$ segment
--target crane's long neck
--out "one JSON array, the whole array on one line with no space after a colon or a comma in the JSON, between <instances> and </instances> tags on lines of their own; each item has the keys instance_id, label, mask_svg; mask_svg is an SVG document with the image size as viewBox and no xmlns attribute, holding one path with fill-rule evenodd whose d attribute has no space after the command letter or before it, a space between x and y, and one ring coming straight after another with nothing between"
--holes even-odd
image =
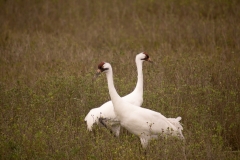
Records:
<instances>
[{"instance_id":1,"label":"crane's long neck","mask_svg":"<svg viewBox=\"0 0 240 160\"><path fill-rule=\"evenodd\" d=\"M112 70L110 70L106 73L107 79L109 92L111 99L113 103L114 104L118 102L120 99L121 101L121 98L118 94L114 86L113 78L113 74Z\"/></svg>"},{"instance_id":2,"label":"crane's long neck","mask_svg":"<svg viewBox=\"0 0 240 160\"><path fill-rule=\"evenodd\" d=\"M139 95L143 96L143 76L142 67L143 61L139 60L136 60L137 72L138 75L136 88L135 88L133 92L137 92Z\"/></svg>"}]
</instances>

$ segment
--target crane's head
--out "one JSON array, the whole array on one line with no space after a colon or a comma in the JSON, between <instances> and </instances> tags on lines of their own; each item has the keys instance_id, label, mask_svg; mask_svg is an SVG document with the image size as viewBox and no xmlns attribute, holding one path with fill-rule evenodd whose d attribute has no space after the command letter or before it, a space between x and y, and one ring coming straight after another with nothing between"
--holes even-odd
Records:
<instances>
[{"instance_id":1,"label":"crane's head","mask_svg":"<svg viewBox=\"0 0 240 160\"><path fill-rule=\"evenodd\" d=\"M141 52L143 53L139 53L136 57L136 60L147 61L152 63L153 62L150 58L148 54L145 52Z\"/></svg>"},{"instance_id":2,"label":"crane's head","mask_svg":"<svg viewBox=\"0 0 240 160\"><path fill-rule=\"evenodd\" d=\"M105 62L101 62L98 66L98 69L96 75L97 76L104 72L106 72L110 69L108 68L111 68L111 65L110 64Z\"/></svg>"}]
</instances>

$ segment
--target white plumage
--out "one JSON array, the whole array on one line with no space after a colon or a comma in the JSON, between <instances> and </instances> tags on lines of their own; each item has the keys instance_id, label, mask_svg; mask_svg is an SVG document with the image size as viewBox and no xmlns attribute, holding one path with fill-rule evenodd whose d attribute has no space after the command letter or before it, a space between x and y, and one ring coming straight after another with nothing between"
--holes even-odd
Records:
<instances>
[{"instance_id":1,"label":"white plumage","mask_svg":"<svg viewBox=\"0 0 240 160\"><path fill-rule=\"evenodd\" d=\"M87 124L87 129L92 132L92 128L94 123L99 124L99 118L103 118L107 119L109 124L110 124L110 128L115 135L118 136L119 136L120 129L120 125L119 121L116 117L113 106L112 101L108 101L101 106L100 107L91 109L90 111L85 118L85 120ZM141 106L143 102L143 80L142 65L143 61L147 61L151 62L149 55L143 52L136 55L136 56L135 60L137 68L138 77L137 84L134 90L129 94L123 97L122 98L126 101L132 104L139 106Z\"/></svg>"},{"instance_id":2,"label":"white plumage","mask_svg":"<svg viewBox=\"0 0 240 160\"><path fill-rule=\"evenodd\" d=\"M142 146L146 148L149 140L156 138L160 135L158 134L170 135L177 136L183 139L182 130L183 129L180 123L181 117L175 118L167 118L160 113L149 109L143 108L133 104L131 104L127 102L119 96L114 86L113 79L113 74L111 65L108 63L103 62L98 65L98 71L99 73L104 72L106 73L108 85L109 92L114 108L117 119L121 121L120 122L121 126L125 128L130 132L136 135L140 138Z\"/></svg>"}]
</instances>

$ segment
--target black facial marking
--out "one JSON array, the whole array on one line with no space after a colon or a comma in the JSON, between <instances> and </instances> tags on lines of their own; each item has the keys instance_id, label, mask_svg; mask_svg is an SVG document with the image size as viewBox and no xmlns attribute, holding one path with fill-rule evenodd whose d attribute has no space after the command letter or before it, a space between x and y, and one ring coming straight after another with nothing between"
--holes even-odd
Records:
<instances>
[{"instance_id":1,"label":"black facial marking","mask_svg":"<svg viewBox=\"0 0 240 160\"><path fill-rule=\"evenodd\" d=\"M108 68L103 68L103 65L106 63L102 62L98 65L98 69L102 71L100 72L106 71L104 70L108 70Z\"/></svg>"},{"instance_id":2,"label":"black facial marking","mask_svg":"<svg viewBox=\"0 0 240 160\"><path fill-rule=\"evenodd\" d=\"M148 61L147 60L149 59L149 55L148 54L144 52L143 54L145 54L145 58L141 59L142 60Z\"/></svg>"}]
</instances>

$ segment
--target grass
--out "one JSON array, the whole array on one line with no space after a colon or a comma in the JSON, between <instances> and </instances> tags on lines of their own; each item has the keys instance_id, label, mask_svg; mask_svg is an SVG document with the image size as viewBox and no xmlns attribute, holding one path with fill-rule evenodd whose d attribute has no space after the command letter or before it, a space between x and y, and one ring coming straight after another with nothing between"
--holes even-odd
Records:
<instances>
[{"instance_id":1,"label":"grass","mask_svg":"<svg viewBox=\"0 0 240 160\"><path fill-rule=\"evenodd\" d=\"M92 79L99 62L106 61L112 63L116 88L120 95L125 95L131 92L136 84L136 69L134 61L136 54L143 51L147 52L155 63L152 65L144 62L144 107L158 111L167 117L174 117L181 116L184 129L183 133L186 138L186 153L187 159L239 159L240 155L239 135L240 131L240 64L240 31L239 27L240 23L240 3L236 0L228 0L195 1L181 0L157 1L153 0L117 1L87 1L69 0L36 1L24 0L19 1L7 0L0 0L0 108L1 112L0 121L0 159L183 159L181 148L183 143L175 139L161 139L151 142L145 155L137 137L123 129L119 138L115 138L106 129L96 126L94 132L89 133L86 129L84 118L91 108L97 107L109 100L107 84L105 74L93 82Z\"/></svg>"}]
</instances>

